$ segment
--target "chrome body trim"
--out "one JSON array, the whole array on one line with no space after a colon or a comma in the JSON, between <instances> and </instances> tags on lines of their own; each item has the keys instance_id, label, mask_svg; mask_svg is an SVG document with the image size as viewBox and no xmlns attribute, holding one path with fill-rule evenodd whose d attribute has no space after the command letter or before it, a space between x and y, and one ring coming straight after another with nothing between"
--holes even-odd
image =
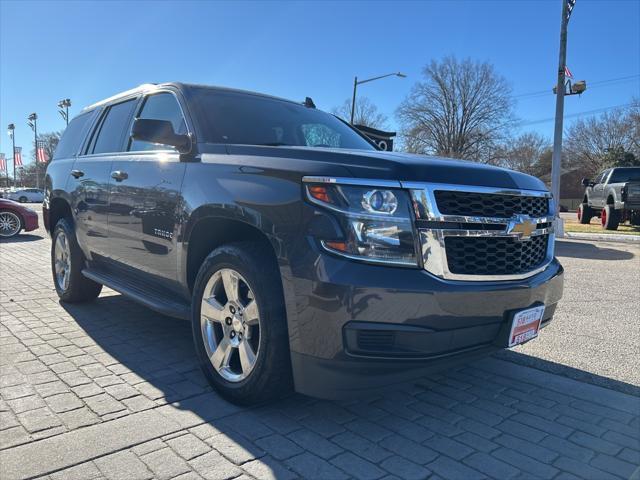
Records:
<instances>
[{"instance_id":1,"label":"chrome body trim","mask_svg":"<svg viewBox=\"0 0 640 480\"><path fill-rule=\"evenodd\" d=\"M325 183L349 185L377 187L394 188L402 188L401 182L392 180L370 179L365 179L345 177L306 176L305 176L301 178L304 183Z\"/></svg>"}]
</instances>

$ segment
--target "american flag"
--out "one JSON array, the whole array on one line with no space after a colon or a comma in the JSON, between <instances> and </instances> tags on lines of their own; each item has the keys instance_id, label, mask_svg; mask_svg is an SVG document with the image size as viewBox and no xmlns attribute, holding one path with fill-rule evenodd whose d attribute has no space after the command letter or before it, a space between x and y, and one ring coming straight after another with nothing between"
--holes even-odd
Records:
<instances>
[{"instance_id":1,"label":"american flag","mask_svg":"<svg viewBox=\"0 0 640 480\"><path fill-rule=\"evenodd\" d=\"M574 78L573 77L572 73L569 68L565 65L564 69L565 71L565 76L570 78Z\"/></svg>"},{"instance_id":2,"label":"american flag","mask_svg":"<svg viewBox=\"0 0 640 480\"><path fill-rule=\"evenodd\" d=\"M14 150L14 165L15 167L23 165L22 160L21 153L22 147L15 147Z\"/></svg>"},{"instance_id":3,"label":"american flag","mask_svg":"<svg viewBox=\"0 0 640 480\"><path fill-rule=\"evenodd\" d=\"M36 146L37 144L36 153L36 161L39 163L45 163L49 161L49 157L45 150L46 143L43 141L37 141Z\"/></svg>"},{"instance_id":4,"label":"american flag","mask_svg":"<svg viewBox=\"0 0 640 480\"><path fill-rule=\"evenodd\" d=\"M4 153L0 153L0 171L2 171L6 172L7 170L7 166L6 162L5 155Z\"/></svg>"}]
</instances>

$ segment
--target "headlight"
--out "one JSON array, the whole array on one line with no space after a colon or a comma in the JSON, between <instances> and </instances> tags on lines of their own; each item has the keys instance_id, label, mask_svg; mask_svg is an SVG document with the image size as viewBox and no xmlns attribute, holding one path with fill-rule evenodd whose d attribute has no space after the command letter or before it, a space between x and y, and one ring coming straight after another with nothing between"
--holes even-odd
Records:
<instances>
[{"instance_id":1,"label":"headlight","mask_svg":"<svg viewBox=\"0 0 640 480\"><path fill-rule=\"evenodd\" d=\"M319 239L323 247L331 252L351 258L373 262L417 266L417 260L408 193L400 189L331 184L306 184L305 188L308 199L312 202L334 211L345 235L339 239Z\"/></svg>"}]
</instances>

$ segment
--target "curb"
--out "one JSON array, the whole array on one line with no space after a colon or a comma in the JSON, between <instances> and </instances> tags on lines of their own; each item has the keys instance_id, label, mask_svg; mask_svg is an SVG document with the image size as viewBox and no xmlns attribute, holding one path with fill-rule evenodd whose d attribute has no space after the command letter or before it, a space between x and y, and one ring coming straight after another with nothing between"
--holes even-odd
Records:
<instances>
[{"instance_id":1,"label":"curb","mask_svg":"<svg viewBox=\"0 0 640 480\"><path fill-rule=\"evenodd\" d=\"M565 238L583 240L613 242L623 243L640 244L640 235L627 235L605 234L579 233L577 232L565 232Z\"/></svg>"}]
</instances>

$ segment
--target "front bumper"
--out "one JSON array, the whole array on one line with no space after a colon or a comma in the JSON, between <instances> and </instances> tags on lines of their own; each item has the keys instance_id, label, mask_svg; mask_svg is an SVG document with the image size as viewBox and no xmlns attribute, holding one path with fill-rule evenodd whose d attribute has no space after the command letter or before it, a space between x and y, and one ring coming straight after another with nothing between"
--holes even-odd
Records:
<instances>
[{"instance_id":1,"label":"front bumper","mask_svg":"<svg viewBox=\"0 0 640 480\"><path fill-rule=\"evenodd\" d=\"M562 295L563 283L563 268L555 258L543 272L524 280L495 282L471 282L440 280L423 270L362 264L321 253L292 267L294 301L289 303L289 328L293 374L296 391L321 398L343 398L421 376L430 371L451 367L506 347L511 314L515 311L541 304L546 306L542 326L548 324Z\"/></svg>"}]
</instances>

